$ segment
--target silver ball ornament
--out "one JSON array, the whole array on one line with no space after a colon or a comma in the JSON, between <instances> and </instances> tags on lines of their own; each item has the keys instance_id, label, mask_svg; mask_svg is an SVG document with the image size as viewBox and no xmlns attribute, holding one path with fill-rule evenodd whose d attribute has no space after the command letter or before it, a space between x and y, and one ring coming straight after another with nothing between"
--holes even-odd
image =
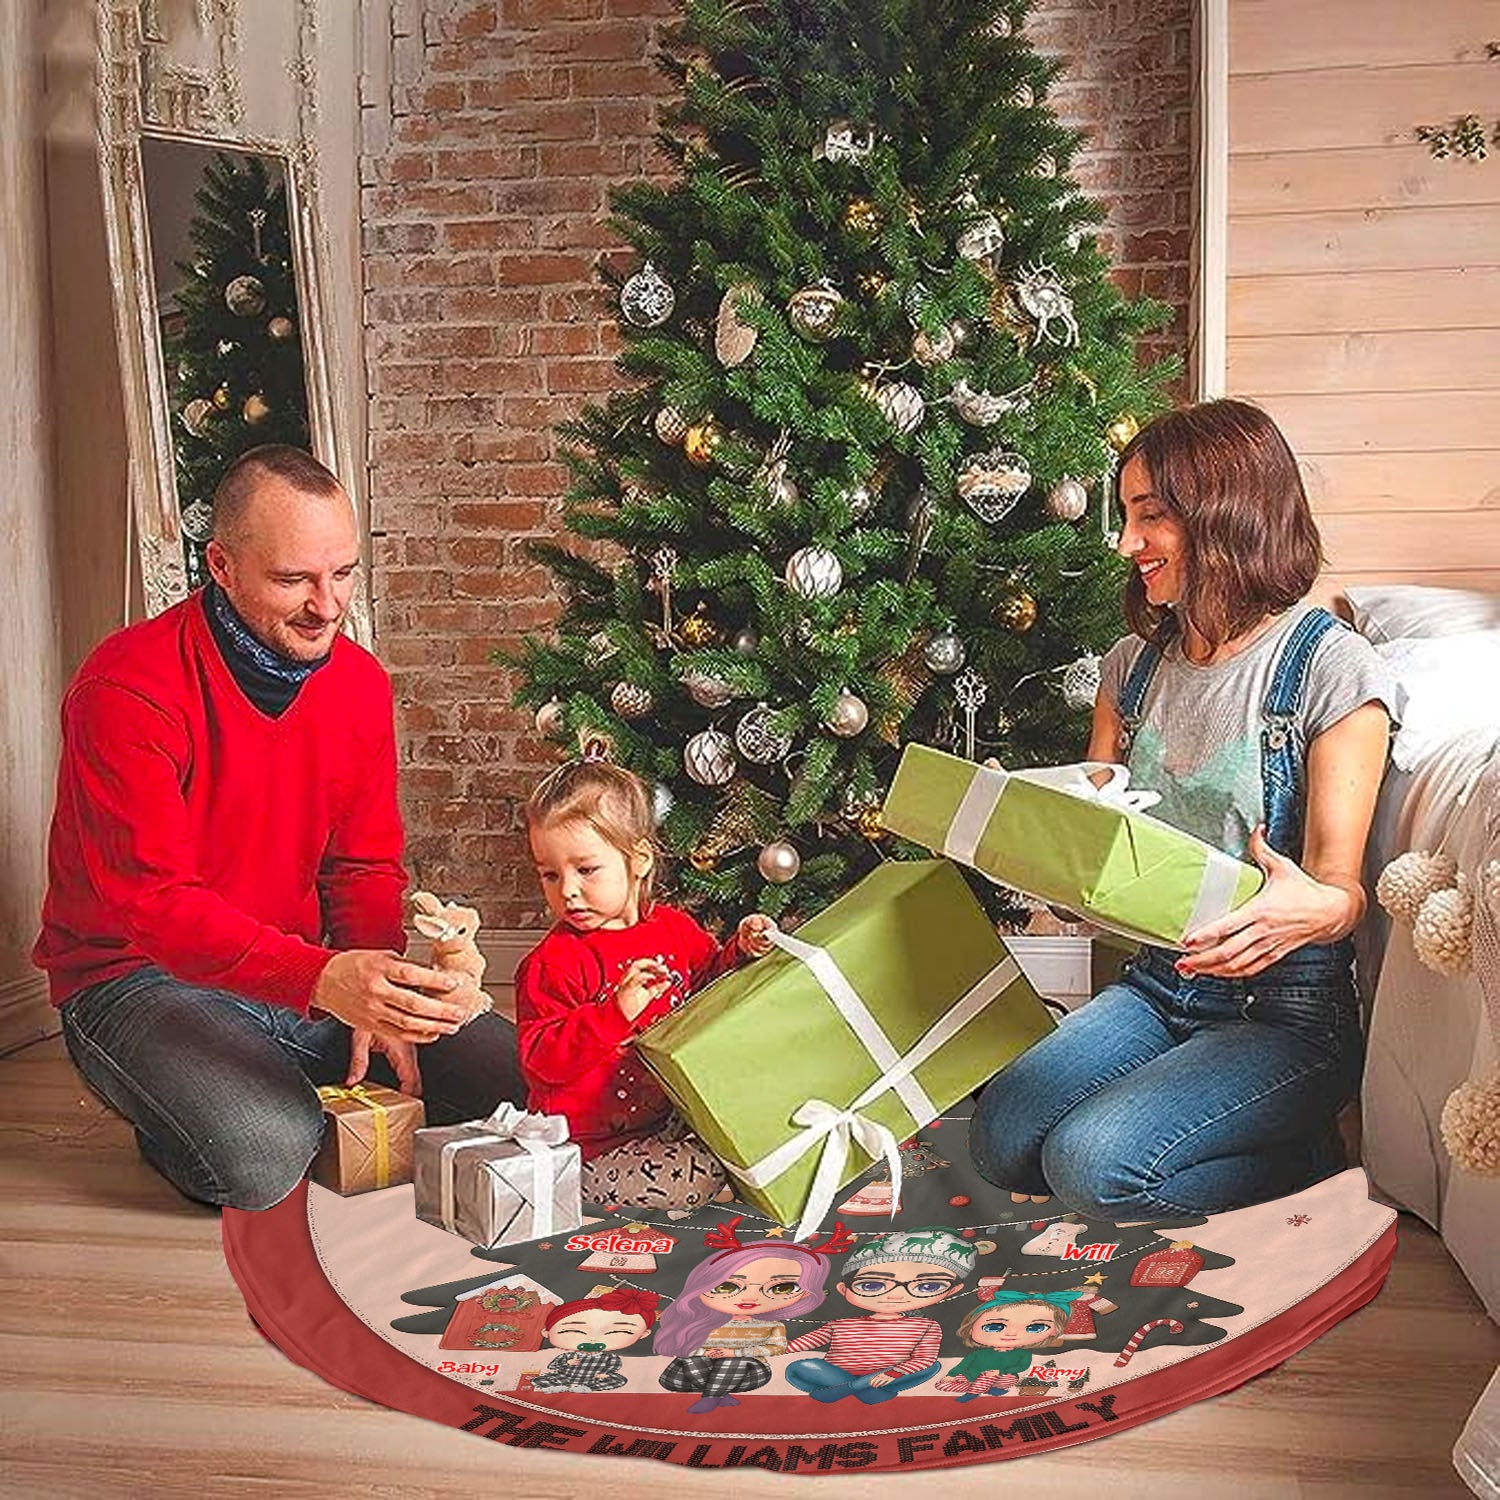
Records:
<instances>
[{"instance_id":1,"label":"silver ball ornament","mask_svg":"<svg viewBox=\"0 0 1500 1500\"><path fill-rule=\"evenodd\" d=\"M1091 709L1096 701L1100 684L1100 657L1090 653L1078 658L1064 670L1061 683L1061 693L1068 706L1074 709Z\"/></svg>"},{"instance_id":2,"label":"silver ball ornament","mask_svg":"<svg viewBox=\"0 0 1500 1500\"><path fill-rule=\"evenodd\" d=\"M737 768L731 740L721 730L711 728L701 731L690 738L684 748L683 757L685 770L690 778L702 785L713 786L723 785L733 779Z\"/></svg>"},{"instance_id":3,"label":"silver ball ornament","mask_svg":"<svg viewBox=\"0 0 1500 1500\"><path fill-rule=\"evenodd\" d=\"M754 656L758 650L759 642L759 636L753 628L747 626L736 632L731 641L731 648L738 654L744 656Z\"/></svg>"},{"instance_id":4,"label":"silver ball ornament","mask_svg":"<svg viewBox=\"0 0 1500 1500\"><path fill-rule=\"evenodd\" d=\"M558 700L554 699L538 708L533 719L537 733L548 738L555 738L561 735L564 729L564 715L563 706Z\"/></svg>"},{"instance_id":5,"label":"silver ball ornament","mask_svg":"<svg viewBox=\"0 0 1500 1500\"><path fill-rule=\"evenodd\" d=\"M785 571L785 580L789 588L800 597L808 600L828 598L838 593L843 581L842 565L836 555L828 549L820 546L810 546L798 550L788 560Z\"/></svg>"},{"instance_id":6,"label":"silver ball ornament","mask_svg":"<svg viewBox=\"0 0 1500 1500\"><path fill-rule=\"evenodd\" d=\"M620 292L620 312L632 326L645 329L659 327L669 319L675 307L675 294L671 286L649 260L642 268L626 280Z\"/></svg>"},{"instance_id":7,"label":"silver ball ornament","mask_svg":"<svg viewBox=\"0 0 1500 1500\"><path fill-rule=\"evenodd\" d=\"M793 880L800 871L801 857L795 847L786 840L776 840L764 846L757 857L757 868L763 879L769 883L782 884Z\"/></svg>"},{"instance_id":8,"label":"silver ball ornament","mask_svg":"<svg viewBox=\"0 0 1500 1500\"><path fill-rule=\"evenodd\" d=\"M266 296L264 284L256 276L242 275L234 278L227 284L224 295L226 304L230 311L238 316L249 317L259 314L265 308Z\"/></svg>"},{"instance_id":9,"label":"silver ball ornament","mask_svg":"<svg viewBox=\"0 0 1500 1500\"><path fill-rule=\"evenodd\" d=\"M1069 476L1063 476L1049 491L1045 505L1050 516L1061 522L1075 522L1087 512L1088 494L1086 487L1079 481Z\"/></svg>"},{"instance_id":10,"label":"silver ball ornament","mask_svg":"<svg viewBox=\"0 0 1500 1500\"><path fill-rule=\"evenodd\" d=\"M827 727L837 736L847 738L857 735L865 729L869 719L868 707L858 696L846 690L839 694L825 722Z\"/></svg>"},{"instance_id":11,"label":"silver ball ornament","mask_svg":"<svg viewBox=\"0 0 1500 1500\"><path fill-rule=\"evenodd\" d=\"M940 675L950 675L962 669L967 658L963 641L953 631L942 631L931 637L923 648L924 662L931 671Z\"/></svg>"},{"instance_id":12,"label":"silver ball ornament","mask_svg":"<svg viewBox=\"0 0 1500 1500\"><path fill-rule=\"evenodd\" d=\"M792 747L792 736L778 727L776 712L762 702L743 716L737 725L734 737L736 748L745 759L755 764L773 764L784 758Z\"/></svg>"},{"instance_id":13,"label":"silver ball ornament","mask_svg":"<svg viewBox=\"0 0 1500 1500\"><path fill-rule=\"evenodd\" d=\"M191 540L198 543L206 543L213 535L213 510L211 505L200 498L191 502L183 508L181 515L181 525L183 533Z\"/></svg>"}]
</instances>

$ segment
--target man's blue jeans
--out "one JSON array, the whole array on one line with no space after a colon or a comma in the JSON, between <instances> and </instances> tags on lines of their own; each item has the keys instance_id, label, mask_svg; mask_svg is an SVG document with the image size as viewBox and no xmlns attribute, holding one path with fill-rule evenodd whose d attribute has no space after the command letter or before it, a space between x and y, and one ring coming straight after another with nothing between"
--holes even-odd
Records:
<instances>
[{"instance_id":1,"label":"man's blue jeans","mask_svg":"<svg viewBox=\"0 0 1500 1500\"><path fill-rule=\"evenodd\" d=\"M1172 953L1148 947L1130 961L1120 982L1105 989L1002 1071L985 1089L974 1112L970 1140L976 1167L990 1182L1028 1194L1053 1193L1070 1209L1116 1221L1157 1220L1224 1211L1298 1191L1343 1166L1335 1120L1339 1106L1358 1091L1363 1042L1346 946L1301 949L1250 981L1179 977Z\"/></svg>"},{"instance_id":2,"label":"man's blue jeans","mask_svg":"<svg viewBox=\"0 0 1500 1500\"><path fill-rule=\"evenodd\" d=\"M61 1024L70 1056L87 1082L133 1125L144 1158L187 1196L207 1203L251 1209L267 1208L284 1198L302 1178L320 1142L324 1124L315 1086L344 1081L351 1032L335 1018L312 1022L291 1010L180 982L157 967L144 967L75 995L61 1007ZM454 1034L418 1049L428 1124L451 1123L487 1115L501 1099L524 1100L512 1026L489 1012ZM396 1079L383 1055L373 1054L369 1071L371 1081L394 1086Z\"/></svg>"}]
</instances>

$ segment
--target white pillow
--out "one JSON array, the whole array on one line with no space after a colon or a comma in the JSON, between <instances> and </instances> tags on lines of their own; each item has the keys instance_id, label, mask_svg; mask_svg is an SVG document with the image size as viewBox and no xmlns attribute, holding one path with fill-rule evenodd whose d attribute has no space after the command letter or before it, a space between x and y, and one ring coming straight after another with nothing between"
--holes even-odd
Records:
<instances>
[{"instance_id":1,"label":"white pillow","mask_svg":"<svg viewBox=\"0 0 1500 1500\"><path fill-rule=\"evenodd\" d=\"M1370 641L1377 643L1408 637L1435 637L1500 628L1500 594L1413 585L1355 586L1346 590L1355 628Z\"/></svg>"},{"instance_id":2,"label":"white pillow","mask_svg":"<svg viewBox=\"0 0 1500 1500\"><path fill-rule=\"evenodd\" d=\"M1401 724L1391 755L1399 769L1410 770L1455 737L1480 728L1500 731L1500 629L1430 637L1407 637L1378 644L1376 650L1397 681Z\"/></svg>"}]
</instances>

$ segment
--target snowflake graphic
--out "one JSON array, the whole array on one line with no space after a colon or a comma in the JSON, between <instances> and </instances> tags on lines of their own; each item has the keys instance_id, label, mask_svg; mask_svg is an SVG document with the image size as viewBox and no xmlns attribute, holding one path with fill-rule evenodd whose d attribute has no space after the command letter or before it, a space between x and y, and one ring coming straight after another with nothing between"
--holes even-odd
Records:
<instances>
[{"instance_id":1,"label":"snowflake graphic","mask_svg":"<svg viewBox=\"0 0 1500 1500\"><path fill-rule=\"evenodd\" d=\"M1311 1216L1304 1214L1295 1214L1288 1217L1286 1222L1289 1226L1296 1227L1301 1227L1307 1224L1311 1221Z\"/></svg>"}]
</instances>

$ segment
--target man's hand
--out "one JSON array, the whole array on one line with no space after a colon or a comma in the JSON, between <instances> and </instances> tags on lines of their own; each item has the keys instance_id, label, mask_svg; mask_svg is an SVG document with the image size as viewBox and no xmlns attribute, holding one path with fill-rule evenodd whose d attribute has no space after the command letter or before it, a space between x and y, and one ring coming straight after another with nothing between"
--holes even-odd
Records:
<instances>
[{"instance_id":1,"label":"man's hand","mask_svg":"<svg viewBox=\"0 0 1500 1500\"><path fill-rule=\"evenodd\" d=\"M411 1097L422 1098L422 1082L414 1044L391 1041L382 1041L365 1029L352 1032L349 1065L344 1087L351 1087L363 1081L367 1073L371 1048L384 1054L390 1062L396 1076L398 1091Z\"/></svg>"},{"instance_id":2,"label":"man's hand","mask_svg":"<svg viewBox=\"0 0 1500 1500\"><path fill-rule=\"evenodd\" d=\"M615 1002L626 1019L632 1021L654 1001L669 991L672 981L671 972L659 957L637 959L627 967L616 989Z\"/></svg>"},{"instance_id":3,"label":"man's hand","mask_svg":"<svg viewBox=\"0 0 1500 1500\"><path fill-rule=\"evenodd\" d=\"M310 1005L342 1020L355 1031L369 1031L378 1041L400 1044L426 1043L456 1031L468 1016L468 1007L447 998L464 980L464 975L447 973L406 961L393 952L353 950L336 954L323 969L312 994Z\"/></svg>"}]
</instances>

